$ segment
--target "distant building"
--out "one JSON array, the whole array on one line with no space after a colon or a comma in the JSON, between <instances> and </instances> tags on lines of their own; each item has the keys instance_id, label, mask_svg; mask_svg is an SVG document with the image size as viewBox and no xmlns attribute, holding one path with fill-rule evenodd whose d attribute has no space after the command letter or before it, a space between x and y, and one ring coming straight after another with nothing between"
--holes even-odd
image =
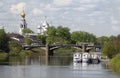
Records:
<instances>
[{"instance_id":1,"label":"distant building","mask_svg":"<svg viewBox=\"0 0 120 78\"><path fill-rule=\"evenodd\" d=\"M21 20L19 32L20 35L23 35L23 29L27 28L27 24L25 18L25 14L24 9L22 13L21 14L21 18L22 16Z\"/></svg>"},{"instance_id":2,"label":"distant building","mask_svg":"<svg viewBox=\"0 0 120 78\"><path fill-rule=\"evenodd\" d=\"M44 34L45 31L47 31L47 29L49 26L48 22L45 20L43 21L42 21L40 25L39 25L37 29L38 29L38 34Z\"/></svg>"}]
</instances>

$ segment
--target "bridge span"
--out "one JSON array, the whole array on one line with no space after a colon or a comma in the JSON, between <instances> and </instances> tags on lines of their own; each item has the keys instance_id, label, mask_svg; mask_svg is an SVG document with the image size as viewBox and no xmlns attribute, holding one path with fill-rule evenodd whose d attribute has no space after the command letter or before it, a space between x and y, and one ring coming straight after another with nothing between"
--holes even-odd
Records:
<instances>
[{"instance_id":1,"label":"bridge span","mask_svg":"<svg viewBox=\"0 0 120 78\"><path fill-rule=\"evenodd\" d=\"M53 56L53 51L56 49L63 47L73 47L74 48L75 47L83 49L82 50L82 52L87 52L92 48L96 48L94 49L98 48L101 49L101 45L91 44L87 44L83 43L85 44L56 44L42 45L23 45L21 46L25 49L28 49L40 47L45 48L46 52L46 54L49 58L49 56Z\"/></svg>"}]
</instances>

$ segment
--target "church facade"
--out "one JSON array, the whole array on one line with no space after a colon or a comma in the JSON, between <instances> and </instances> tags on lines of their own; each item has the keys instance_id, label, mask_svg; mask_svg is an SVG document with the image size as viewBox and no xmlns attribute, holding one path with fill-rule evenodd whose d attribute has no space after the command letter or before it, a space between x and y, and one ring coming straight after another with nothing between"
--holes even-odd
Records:
<instances>
[{"instance_id":1,"label":"church facade","mask_svg":"<svg viewBox=\"0 0 120 78\"><path fill-rule=\"evenodd\" d=\"M45 20L43 20L39 26L38 25L37 32L38 34L42 34L42 36L45 32L46 30L47 32L47 29L49 26L48 22Z\"/></svg>"},{"instance_id":2,"label":"church facade","mask_svg":"<svg viewBox=\"0 0 120 78\"><path fill-rule=\"evenodd\" d=\"M45 18L42 22L41 20L41 24L37 27L37 34L39 34L43 35L45 32L46 30L47 32L47 29L49 26L48 22L47 22ZM19 33L20 35L24 35L23 29L27 28L27 25L25 17L26 15L24 11L24 9L21 14L21 18L22 16L19 28Z\"/></svg>"}]
</instances>

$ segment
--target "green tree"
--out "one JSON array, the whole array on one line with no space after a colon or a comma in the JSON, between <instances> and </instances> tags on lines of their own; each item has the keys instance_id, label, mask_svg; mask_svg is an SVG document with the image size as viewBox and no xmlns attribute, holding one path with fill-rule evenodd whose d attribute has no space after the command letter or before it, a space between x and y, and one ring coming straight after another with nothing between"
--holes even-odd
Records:
<instances>
[{"instance_id":1,"label":"green tree","mask_svg":"<svg viewBox=\"0 0 120 78\"><path fill-rule=\"evenodd\" d=\"M69 28L65 27L59 26L56 28L53 26L52 26L48 28L47 31L47 39L46 40L47 44L59 43L57 42L62 43L67 43L71 40L70 36L71 38L70 34L71 35L69 31Z\"/></svg>"},{"instance_id":2,"label":"green tree","mask_svg":"<svg viewBox=\"0 0 120 78\"><path fill-rule=\"evenodd\" d=\"M105 55L109 57L109 58L113 58L117 53L118 55L118 48L115 43L114 43L111 41L107 42L104 44L103 50L102 48L103 55Z\"/></svg>"},{"instance_id":3,"label":"green tree","mask_svg":"<svg viewBox=\"0 0 120 78\"><path fill-rule=\"evenodd\" d=\"M8 53L11 55L19 55L19 53L22 49L22 48L18 42L14 40L10 40L9 43L10 52Z\"/></svg>"},{"instance_id":4,"label":"green tree","mask_svg":"<svg viewBox=\"0 0 120 78\"><path fill-rule=\"evenodd\" d=\"M50 36L56 36L56 28L53 26L49 27L47 29L47 35Z\"/></svg>"},{"instance_id":5,"label":"green tree","mask_svg":"<svg viewBox=\"0 0 120 78\"><path fill-rule=\"evenodd\" d=\"M46 39L46 44L53 44L53 37L48 36Z\"/></svg>"},{"instance_id":6,"label":"green tree","mask_svg":"<svg viewBox=\"0 0 120 78\"><path fill-rule=\"evenodd\" d=\"M48 27L46 32L47 34L46 43L49 44L53 44L54 39L53 41L53 39L56 35L56 28L53 26L49 26L51 27Z\"/></svg>"},{"instance_id":7,"label":"green tree","mask_svg":"<svg viewBox=\"0 0 120 78\"><path fill-rule=\"evenodd\" d=\"M104 46L105 43L110 41L109 37L105 36L103 36L98 38L97 37L97 42L103 46Z\"/></svg>"},{"instance_id":8,"label":"green tree","mask_svg":"<svg viewBox=\"0 0 120 78\"><path fill-rule=\"evenodd\" d=\"M81 31L74 31L76 32L72 32L71 37L72 41L77 42L91 42L95 43L96 41L96 36L94 36L94 35L87 32Z\"/></svg>"},{"instance_id":9,"label":"green tree","mask_svg":"<svg viewBox=\"0 0 120 78\"><path fill-rule=\"evenodd\" d=\"M29 37L25 37L25 44L30 45L31 45L31 41L32 42Z\"/></svg>"},{"instance_id":10,"label":"green tree","mask_svg":"<svg viewBox=\"0 0 120 78\"><path fill-rule=\"evenodd\" d=\"M37 37L37 39L41 42L39 43L46 44L46 36L44 35L38 34Z\"/></svg>"},{"instance_id":11,"label":"green tree","mask_svg":"<svg viewBox=\"0 0 120 78\"><path fill-rule=\"evenodd\" d=\"M57 33L56 33L58 37L60 37L65 40L71 40L71 38L70 29L67 27L58 26L57 29Z\"/></svg>"},{"instance_id":12,"label":"green tree","mask_svg":"<svg viewBox=\"0 0 120 78\"><path fill-rule=\"evenodd\" d=\"M4 29L0 29L0 50L7 52L9 52L9 48L8 43L9 45L8 41L9 43L9 38L5 32Z\"/></svg>"},{"instance_id":13,"label":"green tree","mask_svg":"<svg viewBox=\"0 0 120 78\"><path fill-rule=\"evenodd\" d=\"M33 31L29 28L25 28L24 30L23 28L23 33L26 34L33 33Z\"/></svg>"},{"instance_id":14,"label":"green tree","mask_svg":"<svg viewBox=\"0 0 120 78\"><path fill-rule=\"evenodd\" d=\"M118 37L112 37L112 40L111 37L109 41L105 41L107 42L105 43L102 50L103 54L104 54L110 58L112 58L118 54L119 52L120 54L120 35L116 36Z\"/></svg>"},{"instance_id":15,"label":"green tree","mask_svg":"<svg viewBox=\"0 0 120 78\"><path fill-rule=\"evenodd\" d=\"M72 41L76 42L80 42L80 35L79 31L74 31L76 32L72 32L71 37Z\"/></svg>"}]
</instances>

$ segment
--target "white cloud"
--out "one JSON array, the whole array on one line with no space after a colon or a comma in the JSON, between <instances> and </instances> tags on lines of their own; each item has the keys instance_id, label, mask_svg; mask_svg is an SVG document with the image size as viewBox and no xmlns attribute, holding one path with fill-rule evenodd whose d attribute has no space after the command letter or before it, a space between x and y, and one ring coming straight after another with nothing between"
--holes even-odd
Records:
<instances>
[{"instance_id":1,"label":"white cloud","mask_svg":"<svg viewBox=\"0 0 120 78\"><path fill-rule=\"evenodd\" d=\"M25 2L21 2L15 5L11 5L10 10L12 13L18 13L22 11L26 5L26 3Z\"/></svg>"},{"instance_id":2,"label":"white cloud","mask_svg":"<svg viewBox=\"0 0 120 78\"><path fill-rule=\"evenodd\" d=\"M52 4L47 4L46 7L47 10L52 11L58 11L59 9L60 8L56 8L52 6L50 5Z\"/></svg>"},{"instance_id":3,"label":"white cloud","mask_svg":"<svg viewBox=\"0 0 120 78\"><path fill-rule=\"evenodd\" d=\"M0 2L0 8L3 7L4 3Z\"/></svg>"},{"instance_id":4,"label":"white cloud","mask_svg":"<svg viewBox=\"0 0 120 78\"><path fill-rule=\"evenodd\" d=\"M75 8L73 9L75 10L82 11L86 11L95 7L97 6L93 4L88 4L90 5L82 5L81 7Z\"/></svg>"},{"instance_id":5,"label":"white cloud","mask_svg":"<svg viewBox=\"0 0 120 78\"><path fill-rule=\"evenodd\" d=\"M102 11L93 11L95 12L88 14L89 17L96 16L104 14L100 12Z\"/></svg>"},{"instance_id":6,"label":"white cloud","mask_svg":"<svg viewBox=\"0 0 120 78\"><path fill-rule=\"evenodd\" d=\"M87 8L83 7L77 7L79 8L74 8L74 10L83 11L89 10Z\"/></svg>"},{"instance_id":7,"label":"white cloud","mask_svg":"<svg viewBox=\"0 0 120 78\"><path fill-rule=\"evenodd\" d=\"M117 24L118 23L118 19L117 21L114 17L111 17L111 23L113 24Z\"/></svg>"},{"instance_id":8,"label":"white cloud","mask_svg":"<svg viewBox=\"0 0 120 78\"><path fill-rule=\"evenodd\" d=\"M97 3L101 0L80 0L80 3Z\"/></svg>"},{"instance_id":9,"label":"white cloud","mask_svg":"<svg viewBox=\"0 0 120 78\"><path fill-rule=\"evenodd\" d=\"M112 30L115 31L120 31L120 27L116 26L112 26Z\"/></svg>"},{"instance_id":10,"label":"white cloud","mask_svg":"<svg viewBox=\"0 0 120 78\"><path fill-rule=\"evenodd\" d=\"M35 15L43 14L43 11L41 9L35 8L32 10L32 13Z\"/></svg>"},{"instance_id":11,"label":"white cloud","mask_svg":"<svg viewBox=\"0 0 120 78\"><path fill-rule=\"evenodd\" d=\"M72 2L72 0L54 0L54 4L58 5L59 6L66 6L71 4Z\"/></svg>"}]
</instances>

